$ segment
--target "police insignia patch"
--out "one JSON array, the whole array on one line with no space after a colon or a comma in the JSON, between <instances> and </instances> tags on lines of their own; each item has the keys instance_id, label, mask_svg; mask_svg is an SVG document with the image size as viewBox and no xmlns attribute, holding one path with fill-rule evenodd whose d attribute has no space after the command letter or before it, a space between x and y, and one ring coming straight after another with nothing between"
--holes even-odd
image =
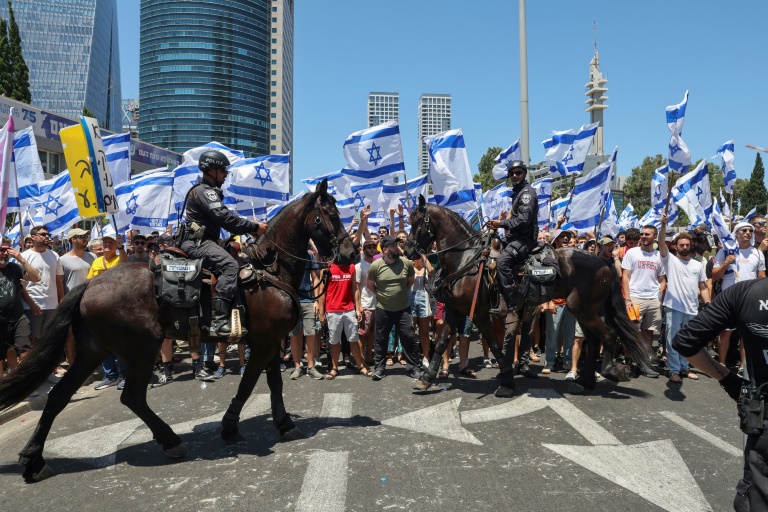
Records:
<instances>
[{"instance_id":1,"label":"police insignia patch","mask_svg":"<svg viewBox=\"0 0 768 512\"><path fill-rule=\"evenodd\" d=\"M206 190L204 193L205 197L210 201L218 201L219 199L218 195L217 194L214 190Z\"/></svg>"},{"instance_id":2,"label":"police insignia patch","mask_svg":"<svg viewBox=\"0 0 768 512\"><path fill-rule=\"evenodd\" d=\"M521 196L521 202L526 205L530 203L531 199L531 195L529 194L525 194Z\"/></svg>"}]
</instances>

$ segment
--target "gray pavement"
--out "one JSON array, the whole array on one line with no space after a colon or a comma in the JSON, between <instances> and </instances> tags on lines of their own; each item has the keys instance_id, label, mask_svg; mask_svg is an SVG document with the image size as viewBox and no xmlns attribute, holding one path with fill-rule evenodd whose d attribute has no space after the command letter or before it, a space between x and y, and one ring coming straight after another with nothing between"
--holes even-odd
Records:
<instances>
[{"instance_id":1,"label":"gray pavement","mask_svg":"<svg viewBox=\"0 0 768 512\"><path fill-rule=\"evenodd\" d=\"M626 384L599 383L597 393L585 396L568 396L565 374L551 374L534 381L518 378L518 395L511 399L494 398L496 369L480 369L477 381L451 376L426 393L415 393L403 367L396 365L380 383L344 370L335 381L290 380L284 372L286 406L307 438L282 443L269 418L266 379L261 379L242 419L241 431L247 440L235 446L224 446L219 437L219 421L241 378L233 373L203 387L186 372L169 385L149 391L150 406L182 436L190 453L184 460L168 460L142 423L120 403L116 388L97 391L84 387L55 422L44 455L57 475L34 485L24 484L15 457L31 435L41 412L32 410L0 426L0 495L3 510L133 511L138 510L392 510L661 511L730 510L735 485L741 473L741 434L736 425L735 406L714 381L706 378L671 389L664 379L637 378ZM479 365L479 344L472 343L472 362Z\"/></svg>"}]
</instances>

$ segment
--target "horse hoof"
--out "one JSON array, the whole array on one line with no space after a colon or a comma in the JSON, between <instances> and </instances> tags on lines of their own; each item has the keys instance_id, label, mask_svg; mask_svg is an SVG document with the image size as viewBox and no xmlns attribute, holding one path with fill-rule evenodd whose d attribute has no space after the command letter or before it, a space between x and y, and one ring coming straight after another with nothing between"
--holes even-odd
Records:
<instances>
[{"instance_id":1,"label":"horse hoof","mask_svg":"<svg viewBox=\"0 0 768 512\"><path fill-rule=\"evenodd\" d=\"M169 457L174 458L181 458L187 456L187 450L184 444L180 442L180 444L172 448L164 450L165 454Z\"/></svg>"},{"instance_id":2,"label":"horse hoof","mask_svg":"<svg viewBox=\"0 0 768 512\"><path fill-rule=\"evenodd\" d=\"M305 434L298 428L295 427L280 435L284 441L290 441L297 440L305 438Z\"/></svg>"},{"instance_id":3,"label":"horse hoof","mask_svg":"<svg viewBox=\"0 0 768 512\"><path fill-rule=\"evenodd\" d=\"M415 389L423 391L427 391L432 385L432 383L428 381L426 381L420 378L421 379L418 379L414 387Z\"/></svg>"},{"instance_id":4,"label":"horse hoof","mask_svg":"<svg viewBox=\"0 0 768 512\"><path fill-rule=\"evenodd\" d=\"M51 477L55 475L54 470L49 466L46 463L43 468L39 472L35 473L28 477L25 477L25 483L36 483Z\"/></svg>"},{"instance_id":5,"label":"horse hoof","mask_svg":"<svg viewBox=\"0 0 768 512\"><path fill-rule=\"evenodd\" d=\"M568 393L575 395L583 395L587 392L586 391L585 387L580 384L576 383L571 383L569 387L568 388Z\"/></svg>"},{"instance_id":6,"label":"horse hoof","mask_svg":"<svg viewBox=\"0 0 768 512\"><path fill-rule=\"evenodd\" d=\"M503 398L509 398L513 397L515 393L515 389L511 387L501 385L494 393L496 397Z\"/></svg>"},{"instance_id":7,"label":"horse hoof","mask_svg":"<svg viewBox=\"0 0 768 512\"><path fill-rule=\"evenodd\" d=\"M235 432L230 434L226 434L222 432L222 438L224 442L228 445L232 445L244 441L244 437L240 433L239 431L235 431Z\"/></svg>"}]
</instances>

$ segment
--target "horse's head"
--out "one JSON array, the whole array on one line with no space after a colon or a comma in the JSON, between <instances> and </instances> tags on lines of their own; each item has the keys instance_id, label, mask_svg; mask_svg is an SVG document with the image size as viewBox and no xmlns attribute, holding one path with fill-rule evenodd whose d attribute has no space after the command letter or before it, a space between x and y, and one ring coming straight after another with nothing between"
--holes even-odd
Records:
<instances>
[{"instance_id":1,"label":"horse's head","mask_svg":"<svg viewBox=\"0 0 768 512\"><path fill-rule=\"evenodd\" d=\"M430 247L435 239L433 230L434 226L431 223L427 203L423 195L419 195L419 205L411 210L409 220L411 227L411 232L405 245L404 250L406 257L412 260L419 259Z\"/></svg>"},{"instance_id":2,"label":"horse's head","mask_svg":"<svg viewBox=\"0 0 768 512\"><path fill-rule=\"evenodd\" d=\"M359 260L359 250L352 241L341 221L338 210L335 205L335 199L328 194L328 185L327 180L323 180L317 187L314 193L309 196L313 207L312 214L307 216L305 226L316 246L321 256L343 266L354 263Z\"/></svg>"}]
</instances>

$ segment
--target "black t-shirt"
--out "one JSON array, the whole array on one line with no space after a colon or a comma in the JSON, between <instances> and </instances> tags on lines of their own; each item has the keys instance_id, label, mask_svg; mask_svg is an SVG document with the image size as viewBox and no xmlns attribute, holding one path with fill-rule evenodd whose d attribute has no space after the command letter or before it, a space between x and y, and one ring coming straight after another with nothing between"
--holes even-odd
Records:
<instances>
[{"instance_id":1,"label":"black t-shirt","mask_svg":"<svg viewBox=\"0 0 768 512\"><path fill-rule=\"evenodd\" d=\"M720 333L725 329L738 328L746 353L747 360L755 381L759 385L768 381L768 279L762 278L737 283L727 289L714 298L710 304L679 331L672 342L673 347L682 355L688 357L695 355Z\"/></svg>"},{"instance_id":2,"label":"black t-shirt","mask_svg":"<svg viewBox=\"0 0 768 512\"><path fill-rule=\"evenodd\" d=\"M4 268L0 268L0 322L12 322L18 320L24 313L22 305L21 289L22 287L21 281L24 273L23 268L18 263L10 262Z\"/></svg>"}]
</instances>

